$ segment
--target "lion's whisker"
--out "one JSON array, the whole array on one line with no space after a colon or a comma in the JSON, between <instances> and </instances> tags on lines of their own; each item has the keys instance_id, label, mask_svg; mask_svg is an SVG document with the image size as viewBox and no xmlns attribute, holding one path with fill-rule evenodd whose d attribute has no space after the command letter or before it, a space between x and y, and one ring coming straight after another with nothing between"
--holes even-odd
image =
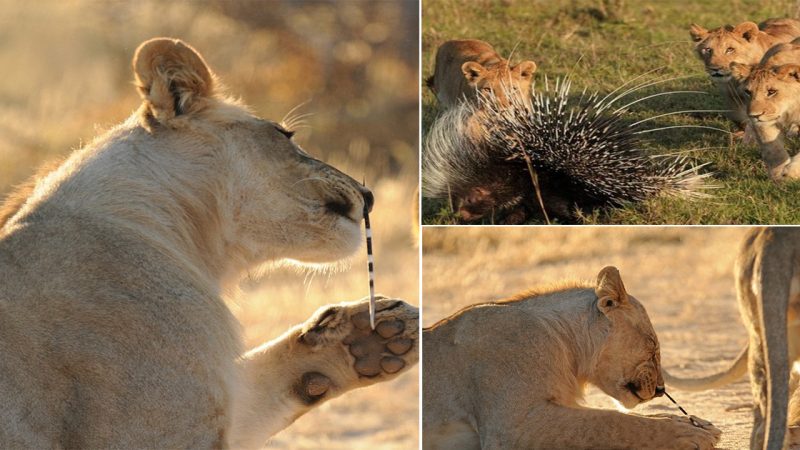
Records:
<instances>
[{"instance_id":1,"label":"lion's whisker","mask_svg":"<svg viewBox=\"0 0 800 450\"><path fill-rule=\"evenodd\" d=\"M625 110L631 106L638 103L655 97L667 95L680 94L709 94L705 91L683 90L679 91L674 91L662 92L654 94L638 99L627 104L621 107L613 112L616 113Z\"/></svg>"}]
</instances>

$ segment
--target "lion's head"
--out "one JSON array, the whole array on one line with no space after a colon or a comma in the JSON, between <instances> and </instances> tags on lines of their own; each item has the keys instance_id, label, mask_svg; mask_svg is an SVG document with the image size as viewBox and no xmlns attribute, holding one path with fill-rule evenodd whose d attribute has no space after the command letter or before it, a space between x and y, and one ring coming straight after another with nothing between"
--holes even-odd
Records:
<instances>
[{"instance_id":1,"label":"lion's head","mask_svg":"<svg viewBox=\"0 0 800 450\"><path fill-rule=\"evenodd\" d=\"M229 223L222 230L223 245L249 264L285 258L315 263L334 261L350 255L360 245L360 225L365 207L372 209L373 193L347 175L309 155L292 140L293 132L274 122L257 117L235 102L222 97L218 91L216 79L201 56L190 46L178 40L160 38L146 41L137 49L133 62L137 87L143 100L139 113L140 121L150 134L146 144L161 151L183 153L197 170L197 175L215 177L204 188L215 192L218 220Z\"/></svg>"},{"instance_id":2,"label":"lion's head","mask_svg":"<svg viewBox=\"0 0 800 450\"><path fill-rule=\"evenodd\" d=\"M468 85L474 89L469 90L468 98L473 99L477 98L478 93L488 94L493 93L503 105L507 102L506 92L509 91L521 94L523 98L527 98L530 94L533 73L536 69L536 64L532 61L524 61L512 67L507 60L499 60L496 64L484 65L474 61L468 61L463 64L461 69Z\"/></svg>"},{"instance_id":3,"label":"lion's head","mask_svg":"<svg viewBox=\"0 0 800 450\"><path fill-rule=\"evenodd\" d=\"M728 25L711 30L706 29L696 24L691 25L690 34L695 44L695 50L699 58L704 62L706 71L715 82L726 82L730 80L731 64L733 63L754 65L758 63L764 54L764 49L760 42L764 33L758 29L758 25L752 22L743 22L735 27Z\"/></svg>"},{"instance_id":4,"label":"lion's head","mask_svg":"<svg viewBox=\"0 0 800 450\"><path fill-rule=\"evenodd\" d=\"M15 210L2 212L9 228L33 211L48 204L68 204L72 208L90 210L93 215L111 217L163 248L184 258L203 271L225 278L235 277L258 263L292 260L309 264L334 262L351 255L360 245L360 226L364 209L372 209L373 193L347 175L307 154L292 139L292 132L280 124L257 117L245 107L221 94L218 81L198 52L178 39L157 38L142 43L133 58L134 81L143 101L135 116L71 156L67 161L26 188L31 195L12 205Z\"/></svg>"},{"instance_id":5,"label":"lion's head","mask_svg":"<svg viewBox=\"0 0 800 450\"><path fill-rule=\"evenodd\" d=\"M800 95L800 65L794 64L786 64L777 66L757 67L750 72L743 84L743 90L747 104L747 112L751 119L757 122L773 122L790 117L798 117L795 99Z\"/></svg>"},{"instance_id":6,"label":"lion's head","mask_svg":"<svg viewBox=\"0 0 800 450\"><path fill-rule=\"evenodd\" d=\"M610 323L607 334L596 359L591 382L620 402L629 409L664 393L664 382L661 371L659 343L646 311L639 301L627 294L618 270L613 267L606 267L599 273L595 290L597 298L596 307Z\"/></svg>"}]
</instances>

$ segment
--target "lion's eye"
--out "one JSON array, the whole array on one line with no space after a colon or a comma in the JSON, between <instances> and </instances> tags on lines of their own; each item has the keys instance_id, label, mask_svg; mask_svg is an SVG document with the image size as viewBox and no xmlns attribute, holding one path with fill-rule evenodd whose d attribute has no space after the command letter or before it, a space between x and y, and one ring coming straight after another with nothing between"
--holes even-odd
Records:
<instances>
[{"instance_id":1,"label":"lion's eye","mask_svg":"<svg viewBox=\"0 0 800 450\"><path fill-rule=\"evenodd\" d=\"M727 54L731 54L735 52L735 49L731 47L727 48L725 53Z\"/></svg>"},{"instance_id":2,"label":"lion's eye","mask_svg":"<svg viewBox=\"0 0 800 450\"><path fill-rule=\"evenodd\" d=\"M777 92L775 89L768 89L767 92L767 96L770 97L774 96Z\"/></svg>"},{"instance_id":3,"label":"lion's eye","mask_svg":"<svg viewBox=\"0 0 800 450\"><path fill-rule=\"evenodd\" d=\"M744 95L748 97L751 97L752 93L749 89L745 89L744 91Z\"/></svg>"},{"instance_id":4,"label":"lion's eye","mask_svg":"<svg viewBox=\"0 0 800 450\"><path fill-rule=\"evenodd\" d=\"M491 88L489 87L483 87L481 90L484 92L491 92Z\"/></svg>"}]
</instances>

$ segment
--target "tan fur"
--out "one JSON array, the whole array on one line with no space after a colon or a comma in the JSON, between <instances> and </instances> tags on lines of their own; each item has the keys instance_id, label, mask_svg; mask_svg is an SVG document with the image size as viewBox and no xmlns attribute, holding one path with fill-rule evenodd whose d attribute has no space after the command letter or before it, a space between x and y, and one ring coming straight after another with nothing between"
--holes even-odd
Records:
<instances>
[{"instance_id":1,"label":"tan fur","mask_svg":"<svg viewBox=\"0 0 800 450\"><path fill-rule=\"evenodd\" d=\"M289 259L309 264L334 263L359 249L362 212L372 195L356 181L302 151L279 124L260 119L218 93L217 81L198 53L182 41L161 38L141 44L133 61L136 84L144 102L138 113L16 192L3 208L0 245L0 448L213 448L260 446L264 440L322 401L353 388L393 377L396 371L367 379L354 370L354 359L341 339L352 327L351 318L365 313L365 302L339 306L310 321L313 326L296 328L256 352L242 356L239 326L221 298L248 269ZM384 318L416 324L416 310L393 300L384 309ZM297 336L311 332L331 337L300 345ZM408 350L407 368L415 362L415 350ZM321 394L309 404L307 393ZM401 366L392 359L392 371Z\"/></svg>"},{"instance_id":2,"label":"tan fur","mask_svg":"<svg viewBox=\"0 0 800 450\"><path fill-rule=\"evenodd\" d=\"M661 394L663 389L658 340L643 305L627 293L616 267L607 267L600 272L594 288L567 287L562 290L545 289L534 296L516 296L507 301L477 305L467 308L423 331L423 449L430 450L455 448L466 449L550 448L567 449L711 449L720 433L704 420L702 428L692 426L686 418L674 416L648 417L623 414L615 411L587 409L579 404L585 384L591 383L630 408Z\"/></svg>"},{"instance_id":3,"label":"tan fur","mask_svg":"<svg viewBox=\"0 0 800 450\"><path fill-rule=\"evenodd\" d=\"M780 52L772 54L749 72L742 85L746 101L746 110L761 149L762 157L773 180L777 181L800 178L800 162L796 158L791 158L785 149L784 141L786 136L795 133L800 125L800 104L796 101L800 93L800 60L796 63L784 63L785 61L794 59L800 48L794 45L779 47Z\"/></svg>"},{"instance_id":4,"label":"tan fur","mask_svg":"<svg viewBox=\"0 0 800 450\"><path fill-rule=\"evenodd\" d=\"M718 87L732 112L728 116L744 130L747 118L741 99L737 94L737 84L731 77L731 67L732 63L751 65L757 64L771 47L777 44L791 41L800 36L800 21L792 19L769 19L757 25L753 22L743 22L736 26L726 25L715 29L709 30L693 23L690 28L690 34L695 44L696 55L704 62L706 71Z\"/></svg>"},{"instance_id":5,"label":"tan fur","mask_svg":"<svg viewBox=\"0 0 800 450\"><path fill-rule=\"evenodd\" d=\"M444 43L438 48L433 76L427 80L427 84L435 94L442 107L449 108L463 100L476 101L478 91L492 92L502 100L507 89L518 90L527 98L537 65L532 61L525 61L513 66L496 52L490 44L477 40L452 40Z\"/></svg>"},{"instance_id":6,"label":"tan fur","mask_svg":"<svg viewBox=\"0 0 800 450\"><path fill-rule=\"evenodd\" d=\"M750 375L750 382L754 399L754 419L750 448L754 450L778 450L784 448L784 444L794 447L800 444L800 391L796 374L790 378L790 370L793 363L800 361L800 255L800 230L794 227L780 228L756 228L744 240L736 264L735 273L739 310L750 340L733 365L723 372L699 379L686 379L669 376L666 383L679 389L702 390L720 387L741 377L744 373L745 362ZM769 427L768 443L764 438Z\"/></svg>"},{"instance_id":7,"label":"tan fur","mask_svg":"<svg viewBox=\"0 0 800 450\"><path fill-rule=\"evenodd\" d=\"M453 111L457 115L461 115L454 107L461 102L477 102L479 91L482 95L493 94L501 105L507 105L509 94L520 94L520 99L529 97L536 65L533 61L525 61L513 66L496 52L490 44L477 40L452 40L444 43L437 50L434 74L425 82L436 96L442 109ZM453 195L450 201L457 206L458 214L466 221L478 220L484 214L473 212L494 195L479 188L472 195L462 198ZM474 145L485 140L485 131L478 116L483 110L472 112L459 117L459 126L464 126L464 139Z\"/></svg>"}]
</instances>

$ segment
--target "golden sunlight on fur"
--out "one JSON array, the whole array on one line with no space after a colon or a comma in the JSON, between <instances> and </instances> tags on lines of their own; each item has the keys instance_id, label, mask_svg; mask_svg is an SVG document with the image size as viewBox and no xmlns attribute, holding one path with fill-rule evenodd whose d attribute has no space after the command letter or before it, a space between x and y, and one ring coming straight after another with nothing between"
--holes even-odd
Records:
<instances>
[{"instance_id":1,"label":"golden sunlight on fur","mask_svg":"<svg viewBox=\"0 0 800 450\"><path fill-rule=\"evenodd\" d=\"M332 166L310 156L292 141L293 133L277 123L261 119L238 103L218 94L218 82L200 54L183 40L157 37L141 44L134 54L133 69L142 105L129 119L73 153L61 164L20 188L4 209L0 235L0 351L0 395L7 402L0 415L0 446L31 448L181 447L256 448L310 410L350 390L393 379L417 363L418 309L398 299L379 297L375 330L370 329L365 301L340 303L331 297L311 317L278 336L291 323L270 331L274 339L245 352L239 324L223 300L253 268L290 262L298 266L324 267L348 257L360 248L362 213L373 208L373 192Z\"/></svg>"},{"instance_id":2,"label":"golden sunlight on fur","mask_svg":"<svg viewBox=\"0 0 800 450\"><path fill-rule=\"evenodd\" d=\"M717 372L727 367L747 341L746 327L740 325L734 278L734 265L742 239L749 230L737 228L686 228L664 227L622 228L587 227L583 228L552 227L487 229L483 226L454 229L423 229L423 266L424 326L430 326L467 305L489 302L537 286L546 286L560 280L592 280L601 267L612 264L620 269L626 291L636 297L646 309L658 337L662 366L674 375L692 377ZM745 378L722 388L703 392L671 391L671 395L690 413L709 421L722 432L718 448L748 448L752 418L752 394ZM680 415L680 411L663 396L638 406L632 411L646 415L663 414ZM610 397L597 388L589 388L585 396L585 405L590 408L617 409Z\"/></svg>"},{"instance_id":3,"label":"golden sunlight on fur","mask_svg":"<svg viewBox=\"0 0 800 450\"><path fill-rule=\"evenodd\" d=\"M295 133L293 140L311 154L368 185L377 199L370 216L375 236L377 291L418 303L418 257L409 228L412 194L417 182L418 85L417 5L412 2L356 2L342 9L335 3L283 2L266 9L257 2L164 2L153 0L97 4L94 0L23 2L0 0L4 15L15 19L3 23L7 36L0 59L5 69L0 86L0 110L0 191L15 198L0 214L3 223L25 202L34 185L23 181L47 174L75 149L83 147L119 124L143 104L129 63L139 43L154 36L177 36L202 51L202 58L219 77L212 77L216 99L242 99L257 115L278 121ZM351 392L322 404L273 437L268 448L317 449L415 449L418 442L418 371L415 365L394 381ZM312 270L287 265L250 268L234 303L227 304L242 327L243 348L254 348L276 337L293 325L304 323L322 306L367 296L366 255L359 237L359 250L349 258L331 265L314 264ZM319 34L318 21L325 22L324 39L306 39L310 32ZM36 177L30 176L45 164Z\"/></svg>"}]
</instances>

